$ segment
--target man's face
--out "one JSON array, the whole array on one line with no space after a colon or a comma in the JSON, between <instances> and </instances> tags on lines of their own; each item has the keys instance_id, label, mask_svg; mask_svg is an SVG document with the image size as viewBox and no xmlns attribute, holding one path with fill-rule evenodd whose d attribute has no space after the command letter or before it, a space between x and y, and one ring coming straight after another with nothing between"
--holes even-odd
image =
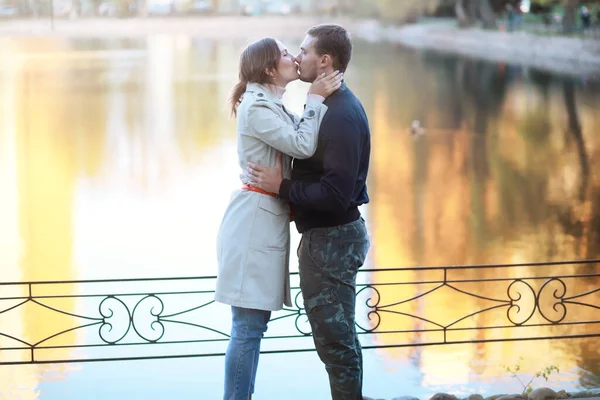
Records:
<instances>
[{"instance_id":1,"label":"man's face","mask_svg":"<svg viewBox=\"0 0 600 400\"><path fill-rule=\"evenodd\" d=\"M296 58L299 68L300 80L311 83L315 80L320 72L319 67L320 59L315 50L315 46L317 38L307 35L302 43L300 52Z\"/></svg>"}]
</instances>

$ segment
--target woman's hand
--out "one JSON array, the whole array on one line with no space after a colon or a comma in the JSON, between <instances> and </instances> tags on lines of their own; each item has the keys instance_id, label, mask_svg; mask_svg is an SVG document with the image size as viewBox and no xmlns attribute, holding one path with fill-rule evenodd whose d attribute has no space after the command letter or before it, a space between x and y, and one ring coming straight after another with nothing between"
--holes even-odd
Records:
<instances>
[{"instance_id":1,"label":"woman's hand","mask_svg":"<svg viewBox=\"0 0 600 400\"><path fill-rule=\"evenodd\" d=\"M336 71L325 77L325 73L321 74L312 84L309 90L309 94L319 95L326 98L341 87L343 77L343 73L338 72L340 71Z\"/></svg>"}]
</instances>

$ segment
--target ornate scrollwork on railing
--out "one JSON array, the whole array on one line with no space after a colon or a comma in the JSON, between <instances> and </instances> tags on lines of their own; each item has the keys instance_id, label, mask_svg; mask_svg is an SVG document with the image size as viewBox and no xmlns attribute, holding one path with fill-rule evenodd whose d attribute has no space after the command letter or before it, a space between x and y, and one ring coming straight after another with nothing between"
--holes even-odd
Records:
<instances>
[{"instance_id":1,"label":"ornate scrollwork on railing","mask_svg":"<svg viewBox=\"0 0 600 400\"><path fill-rule=\"evenodd\" d=\"M600 273L597 259L588 261L534 264L407 268L360 271L356 292L357 331L368 342L362 347L369 348L509 340L521 340L600 336ZM9 328L20 324L3 324L0 328L0 364L153 358L157 357L218 355L223 354L229 337L230 315L228 308L213 301L215 277L49 282L20 282L0 283L0 317L7 321L31 318L41 309L56 317L56 332L37 339L34 332L23 333ZM302 341L312 333L299 287L293 287L293 301L291 306L273 314L263 348L265 352L281 352L302 351L312 348L312 341ZM73 348L87 348L90 352L99 349L100 353L94 356L74 357L67 350ZM38 354L40 350L53 350L61 354L40 361ZM408 334L409 339L387 339L394 334ZM514 334L499 336L494 334L508 329L517 330ZM414 340L409 338L426 333L434 338ZM397 278L406 275L423 277L413 281ZM139 345L152 345L152 352L140 350ZM116 354L104 354L103 348L118 349ZM563 331L555 330L558 325L569 329ZM123 292L123 284L130 290ZM293 341L293 348L285 348ZM100 282L103 291L97 291ZM516 278L520 274L533 274Z\"/></svg>"},{"instance_id":2,"label":"ornate scrollwork on railing","mask_svg":"<svg viewBox=\"0 0 600 400\"><path fill-rule=\"evenodd\" d=\"M155 295L151 294L141 299L135 306L131 318L133 328L139 337L150 343L154 343L162 338L165 332L165 327L161 321L160 316L164 309L164 305L161 299Z\"/></svg>"},{"instance_id":3,"label":"ornate scrollwork on railing","mask_svg":"<svg viewBox=\"0 0 600 400\"><path fill-rule=\"evenodd\" d=\"M537 304L535 291L531 285L521 279L517 279L508 286L507 293L508 297L510 300L510 306L507 311L507 317L510 322L515 325L523 325L532 318L535 312ZM524 304L522 307L519 303L525 303L526 297L523 296L531 296L529 305L526 309ZM516 310L516 312L510 312ZM523 315L520 318L519 315Z\"/></svg>"},{"instance_id":4,"label":"ornate scrollwork on railing","mask_svg":"<svg viewBox=\"0 0 600 400\"><path fill-rule=\"evenodd\" d=\"M381 317L378 311L379 307L379 303L381 298L379 291L374 286L370 285L365 285L357 291L357 302L360 301L365 293L368 297L363 301L367 311L366 315L368 321L372 323L372 326L369 328L363 327L358 321L355 325L364 332L374 332L379 326L381 322Z\"/></svg>"},{"instance_id":5,"label":"ornate scrollwork on railing","mask_svg":"<svg viewBox=\"0 0 600 400\"><path fill-rule=\"evenodd\" d=\"M307 336L311 335L311 329L303 304L303 299L301 291L298 291L294 297L293 305L295 306L295 309L289 309L287 308L283 310L292 314L287 314L295 316L294 324L297 331L299 333L302 335Z\"/></svg>"},{"instance_id":6,"label":"ornate scrollwork on railing","mask_svg":"<svg viewBox=\"0 0 600 400\"><path fill-rule=\"evenodd\" d=\"M124 302L112 295L110 295L103 299L99 305L99 312L102 317L102 323L99 329L99 336L101 340L108 344L114 344L120 342L127 334L131 327L131 319L129 310L127 306Z\"/></svg>"},{"instance_id":7,"label":"ornate scrollwork on railing","mask_svg":"<svg viewBox=\"0 0 600 400\"><path fill-rule=\"evenodd\" d=\"M564 320L567 314L567 309L563 301L566 294L567 288L564 282L560 279L556 278L552 278L545 282L540 289L537 295L537 305L540 313L545 320L552 323L557 324ZM543 301L543 297L552 290L550 302L548 303Z\"/></svg>"}]
</instances>

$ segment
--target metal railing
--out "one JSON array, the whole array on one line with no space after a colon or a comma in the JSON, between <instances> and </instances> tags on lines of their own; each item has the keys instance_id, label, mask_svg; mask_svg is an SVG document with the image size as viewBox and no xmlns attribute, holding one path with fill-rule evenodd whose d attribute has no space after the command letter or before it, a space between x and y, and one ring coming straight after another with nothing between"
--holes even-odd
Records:
<instances>
[{"instance_id":1,"label":"metal railing","mask_svg":"<svg viewBox=\"0 0 600 400\"><path fill-rule=\"evenodd\" d=\"M357 330L366 349L377 348L508 341L598 337L600 333L600 260L543 263L380 269L361 270L357 282ZM28 282L0 282L0 365L30 364L214 356L223 356L229 337L230 309L213 301L215 277L182 277L176 278L125 279ZM262 347L262 353L313 351L313 346L300 289L297 285L292 287L293 305L273 314ZM292 274L293 281L297 282L297 274Z\"/></svg>"}]
</instances>

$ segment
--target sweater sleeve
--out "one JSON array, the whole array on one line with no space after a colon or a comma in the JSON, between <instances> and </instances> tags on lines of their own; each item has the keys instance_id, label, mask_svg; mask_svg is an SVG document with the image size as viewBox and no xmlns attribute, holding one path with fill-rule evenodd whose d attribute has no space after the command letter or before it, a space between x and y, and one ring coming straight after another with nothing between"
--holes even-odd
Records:
<instances>
[{"instance_id":1,"label":"sweater sleeve","mask_svg":"<svg viewBox=\"0 0 600 400\"><path fill-rule=\"evenodd\" d=\"M294 204L317 210L338 212L345 211L349 208L357 177L361 158L362 140L358 127L350 117L345 117L327 119L322 123L321 132L327 133L323 162L324 172L319 182L312 183L285 179L281 183L279 193L280 197L290 200Z\"/></svg>"}]
</instances>

